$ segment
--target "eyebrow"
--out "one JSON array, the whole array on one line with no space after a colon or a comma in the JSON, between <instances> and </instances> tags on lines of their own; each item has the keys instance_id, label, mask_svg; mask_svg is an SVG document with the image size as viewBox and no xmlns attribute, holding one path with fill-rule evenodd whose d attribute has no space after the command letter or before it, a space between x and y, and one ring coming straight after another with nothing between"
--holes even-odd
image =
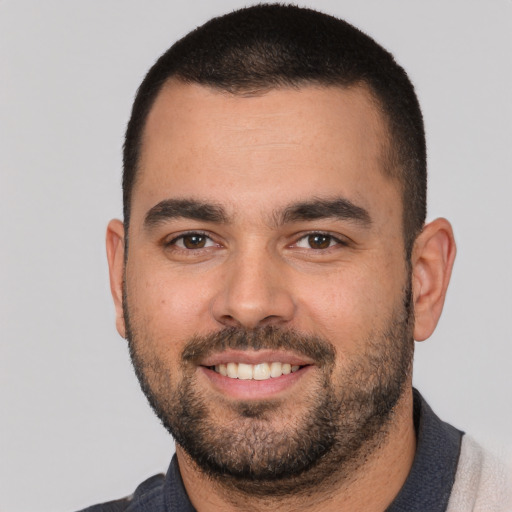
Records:
<instances>
[{"instance_id":1,"label":"eyebrow","mask_svg":"<svg viewBox=\"0 0 512 512\"><path fill-rule=\"evenodd\" d=\"M170 219L183 218L209 222L224 223L228 223L228 218L225 211L222 207L217 205L189 199L166 199L153 206L147 213L144 220L144 226L149 229L153 228Z\"/></svg>"},{"instance_id":2,"label":"eyebrow","mask_svg":"<svg viewBox=\"0 0 512 512\"><path fill-rule=\"evenodd\" d=\"M337 197L332 199L315 199L308 201L293 203L280 211L274 212L273 219L276 226L295 222L308 221L331 218L335 219L353 221L365 227L369 227L372 221L368 211L362 207L356 205L346 198ZM148 229L154 228L168 220L180 218L216 223L229 223L230 219L222 206L193 199L166 199L153 206L147 213L144 220L144 226Z\"/></svg>"},{"instance_id":3,"label":"eyebrow","mask_svg":"<svg viewBox=\"0 0 512 512\"><path fill-rule=\"evenodd\" d=\"M353 221L365 227L369 227L372 223L371 217L367 210L360 206L356 205L346 198L338 197L331 199L315 199L308 201L295 203L287 207L279 214L275 217L278 224L283 224L301 221L309 221L330 218L342 220Z\"/></svg>"}]
</instances>

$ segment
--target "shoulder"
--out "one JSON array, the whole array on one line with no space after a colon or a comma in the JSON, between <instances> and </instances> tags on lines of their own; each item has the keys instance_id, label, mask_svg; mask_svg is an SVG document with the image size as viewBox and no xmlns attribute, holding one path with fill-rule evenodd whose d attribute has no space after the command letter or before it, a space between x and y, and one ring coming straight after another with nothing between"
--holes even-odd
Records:
<instances>
[{"instance_id":1,"label":"shoulder","mask_svg":"<svg viewBox=\"0 0 512 512\"><path fill-rule=\"evenodd\" d=\"M79 512L136 512L141 510L158 512L163 509L163 487L165 478L163 474L159 474L151 477L140 484L132 495L124 498L88 507Z\"/></svg>"},{"instance_id":2,"label":"shoulder","mask_svg":"<svg viewBox=\"0 0 512 512\"><path fill-rule=\"evenodd\" d=\"M512 512L512 470L500 460L481 446L470 436L464 435L462 439L461 450L455 480L449 502L447 512L463 512L467 511L478 512Z\"/></svg>"}]
</instances>

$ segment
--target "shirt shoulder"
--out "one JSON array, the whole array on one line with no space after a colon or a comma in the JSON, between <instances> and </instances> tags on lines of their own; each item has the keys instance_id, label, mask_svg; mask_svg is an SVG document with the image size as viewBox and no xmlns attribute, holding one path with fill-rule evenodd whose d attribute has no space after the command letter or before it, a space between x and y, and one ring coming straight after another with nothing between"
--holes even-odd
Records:
<instances>
[{"instance_id":1,"label":"shirt shoulder","mask_svg":"<svg viewBox=\"0 0 512 512\"><path fill-rule=\"evenodd\" d=\"M165 476L162 474L157 474L147 479L138 486L133 494L127 497L91 506L78 512L160 512L164 510L163 491Z\"/></svg>"},{"instance_id":2,"label":"shirt shoulder","mask_svg":"<svg viewBox=\"0 0 512 512\"><path fill-rule=\"evenodd\" d=\"M448 507L446 512L512 512L512 470L495 456L487 451L472 438L466 435L462 439L461 451L454 484Z\"/></svg>"}]
</instances>

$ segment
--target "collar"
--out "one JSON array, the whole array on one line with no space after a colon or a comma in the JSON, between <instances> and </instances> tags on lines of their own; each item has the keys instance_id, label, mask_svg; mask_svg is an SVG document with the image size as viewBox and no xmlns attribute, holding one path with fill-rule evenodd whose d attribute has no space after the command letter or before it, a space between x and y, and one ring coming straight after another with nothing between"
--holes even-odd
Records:
<instances>
[{"instance_id":1,"label":"collar","mask_svg":"<svg viewBox=\"0 0 512 512\"><path fill-rule=\"evenodd\" d=\"M455 478L463 432L440 420L418 391L414 389L414 419L417 436L417 445L416 452L408 478L397 496L385 512L445 512Z\"/></svg>"}]
</instances>

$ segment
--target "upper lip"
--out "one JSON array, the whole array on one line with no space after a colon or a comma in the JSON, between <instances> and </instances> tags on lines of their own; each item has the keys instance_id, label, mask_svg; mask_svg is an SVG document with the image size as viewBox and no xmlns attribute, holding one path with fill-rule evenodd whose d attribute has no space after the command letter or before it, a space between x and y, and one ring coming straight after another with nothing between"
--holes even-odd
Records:
<instances>
[{"instance_id":1,"label":"upper lip","mask_svg":"<svg viewBox=\"0 0 512 512\"><path fill-rule=\"evenodd\" d=\"M237 363L242 363L254 365L264 363L278 362L291 364L293 366L302 366L314 364L313 360L305 356L299 355L289 351L271 350L262 349L257 351L251 350L229 350L212 354L199 361L199 365L208 367L232 362Z\"/></svg>"}]
</instances>

